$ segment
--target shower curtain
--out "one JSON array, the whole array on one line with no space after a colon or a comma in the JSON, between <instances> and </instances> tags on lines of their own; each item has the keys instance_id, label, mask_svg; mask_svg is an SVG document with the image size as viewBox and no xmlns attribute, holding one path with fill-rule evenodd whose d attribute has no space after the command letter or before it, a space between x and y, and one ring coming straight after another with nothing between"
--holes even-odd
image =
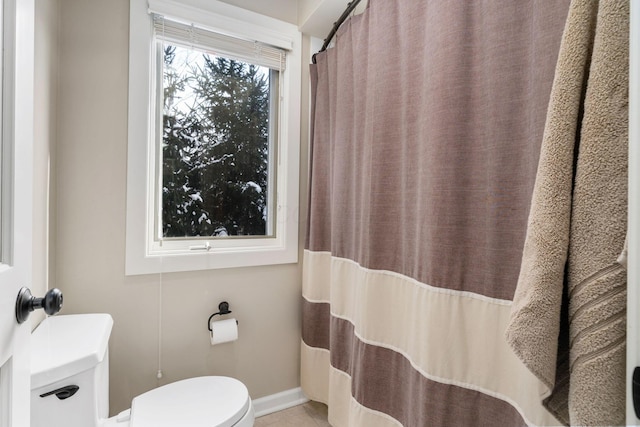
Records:
<instances>
[{"instance_id":1,"label":"shower curtain","mask_svg":"<svg viewBox=\"0 0 640 427\"><path fill-rule=\"evenodd\" d=\"M329 421L335 426L477 426L556 425L560 423L542 407L540 396L546 386L521 363L503 339L517 282L546 114L559 48L569 5L567 0L524 1L466 0L371 0L364 13L351 18L339 29L334 47L317 55L317 64L312 66L312 134L309 221L303 268L302 386L306 396L329 405Z\"/></svg>"}]
</instances>

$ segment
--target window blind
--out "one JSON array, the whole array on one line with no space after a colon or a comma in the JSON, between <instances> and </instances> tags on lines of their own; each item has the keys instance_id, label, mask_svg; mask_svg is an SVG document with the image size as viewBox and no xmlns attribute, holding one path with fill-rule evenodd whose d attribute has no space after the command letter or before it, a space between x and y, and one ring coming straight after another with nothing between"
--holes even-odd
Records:
<instances>
[{"instance_id":1,"label":"window blind","mask_svg":"<svg viewBox=\"0 0 640 427\"><path fill-rule=\"evenodd\" d=\"M193 24L187 24L175 21L161 15L152 13L156 38L165 42L182 44L207 53L254 64L282 71L285 67L286 51L279 48L256 41L242 39L200 28Z\"/></svg>"}]
</instances>

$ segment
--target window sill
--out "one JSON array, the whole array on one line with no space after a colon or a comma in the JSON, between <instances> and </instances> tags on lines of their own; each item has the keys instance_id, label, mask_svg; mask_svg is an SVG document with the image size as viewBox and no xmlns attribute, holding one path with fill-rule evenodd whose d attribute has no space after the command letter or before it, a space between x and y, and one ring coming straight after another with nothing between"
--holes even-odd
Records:
<instances>
[{"instance_id":1,"label":"window sill","mask_svg":"<svg viewBox=\"0 0 640 427\"><path fill-rule=\"evenodd\" d=\"M286 249L282 247L266 248L223 248L217 249L213 248L207 251L197 252L186 250L160 254L146 255L141 253L137 256L133 253L127 253L125 275L135 275L174 272L192 271L227 268L296 263L298 259L298 253L297 248Z\"/></svg>"}]
</instances>

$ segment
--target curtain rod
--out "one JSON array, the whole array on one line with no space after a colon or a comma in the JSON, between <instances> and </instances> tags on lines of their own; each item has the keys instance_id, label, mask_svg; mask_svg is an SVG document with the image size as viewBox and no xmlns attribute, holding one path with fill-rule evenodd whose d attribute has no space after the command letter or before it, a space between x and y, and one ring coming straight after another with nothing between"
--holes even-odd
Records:
<instances>
[{"instance_id":1,"label":"curtain rod","mask_svg":"<svg viewBox=\"0 0 640 427\"><path fill-rule=\"evenodd\" d=\"M360 2L362 0L353 0L347 4L347 7L338 20L334 23L333 27L328 35L325 39L322 47L319 52L318 52L312 56L312 61L315 65L316 61L316 55L326 50L332 39L336 33L339 28L343 23L349 16Z\"/></svg>"}]
</instances>

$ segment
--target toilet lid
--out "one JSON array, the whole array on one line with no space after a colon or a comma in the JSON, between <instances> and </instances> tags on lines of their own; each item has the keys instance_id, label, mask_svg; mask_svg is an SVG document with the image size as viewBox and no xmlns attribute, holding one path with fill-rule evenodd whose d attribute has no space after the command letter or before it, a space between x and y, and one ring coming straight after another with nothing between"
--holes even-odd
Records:
<instances>
[{"instance_id":1,"label":"toilet lid","mask_svg":"<svg viewBox=\"0 0 640 427\"><path fill-rule=\"evenodd\" d=\"M166 385L137 396L132 402L130 427L230 427L237 423L244 415L250 406L250 399L246 386L235 378L209 376L186 379Z\"/></svg>"}]
</instances>

